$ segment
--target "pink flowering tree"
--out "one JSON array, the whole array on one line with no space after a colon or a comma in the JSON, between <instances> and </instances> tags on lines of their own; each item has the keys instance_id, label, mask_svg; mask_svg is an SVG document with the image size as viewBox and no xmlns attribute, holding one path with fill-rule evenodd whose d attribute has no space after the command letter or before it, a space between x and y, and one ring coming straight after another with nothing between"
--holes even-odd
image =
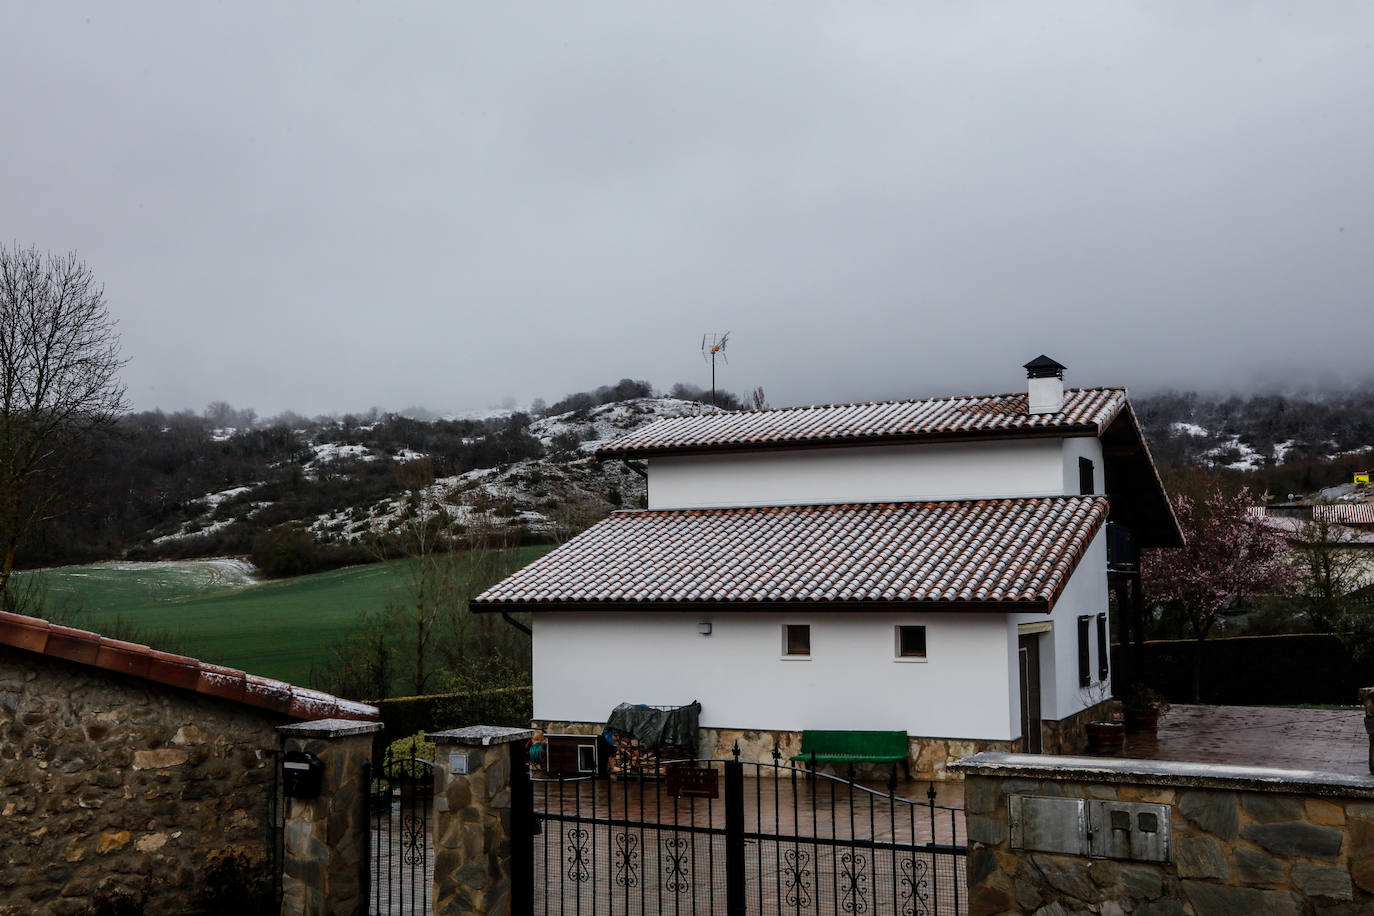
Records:
<instances>
[{"instance_id":1,"label":"pink flowering tree","mask_svg":"<svg viewBox=\"0 0 1374 916\"><path fill-rule=\"evenodd\" d=\"M1187 542L1183 548L1146 551L1142 558L1142 576L1147 592L1157 603L1180 610L1190 623L1196 642L1193 688L1193 702L1200 700L1203 642L1215 630L1225 626L1224 611L1246 604L1251 597L1285 591L1295 583L1288 544L1283 535L1246 512L1255 501L1247 487L1231 496L1215 486L1200 499L1181 494L1174 499L1174 509Z\"/></svg>"}]
</instances>

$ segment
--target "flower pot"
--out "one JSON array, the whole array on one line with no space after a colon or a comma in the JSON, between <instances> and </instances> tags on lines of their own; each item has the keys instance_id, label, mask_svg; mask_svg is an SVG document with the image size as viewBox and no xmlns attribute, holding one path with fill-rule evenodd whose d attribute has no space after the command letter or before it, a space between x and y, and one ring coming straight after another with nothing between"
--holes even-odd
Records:
<instances>
[{"instance_id":1,"label":"flower pot","mask_svg":"<svg viewBox=\"0 0 1374 916\"><path fill-rule=\"evenodd\" d=\"M1160 716L1160 711L1158 707L1147 707L1142 709L1126 709L1124 713L1125 725L1126 730L1132 732L1156 732Z\"/></svg>"},{"instance_id":2,"label":"flower pot","mask_svg":"<svg viewBox=\"0 0 1374 916\"><path fill-rule=\"evenodd\" d=\"M1089 753L1118 751L1123 747L1125 738L1125 728L1123 724L1117 722L1098 721L1086 723L1086 729Z\"/></svg>"}]
</instances>

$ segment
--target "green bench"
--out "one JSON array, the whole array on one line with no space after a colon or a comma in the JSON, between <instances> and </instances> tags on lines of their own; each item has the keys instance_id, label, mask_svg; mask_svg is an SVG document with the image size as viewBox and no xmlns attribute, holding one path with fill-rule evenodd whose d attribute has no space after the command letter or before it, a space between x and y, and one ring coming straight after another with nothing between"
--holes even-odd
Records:
<instances>
[{"instance_id":1,"label":"green bench","mask_svg":"<svg viewBox=\"0 0 1374 916\"><path fill-rule=\"evenodd\" d=\"M908 734L904 731L807 730L802 731L801 753L789 758L795 762L804 762L813 770L818 764L901 763L908 780L910 776L908 756Z\"/></svg>"}]
</instances>

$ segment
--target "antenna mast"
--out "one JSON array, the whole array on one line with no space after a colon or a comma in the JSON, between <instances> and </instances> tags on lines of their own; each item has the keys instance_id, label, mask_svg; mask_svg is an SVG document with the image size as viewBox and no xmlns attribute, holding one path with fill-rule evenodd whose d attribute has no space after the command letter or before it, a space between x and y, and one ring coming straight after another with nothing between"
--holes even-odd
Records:
<instances>
[{"instance_id":1,"label":"antenna mast","mask_svg":"<svg viewBox=\"0 0 1374 916\"><path fill-rule=\"evenodd\" d=\"M711 406L716 407L716 358L718 354L727 364L729 359L725 357L725 349L730 331L722 333L709 333L703 335L701 349L703 359L708 359L708 352L712 370L711 379Z\"/></svg>"}]
</instances>

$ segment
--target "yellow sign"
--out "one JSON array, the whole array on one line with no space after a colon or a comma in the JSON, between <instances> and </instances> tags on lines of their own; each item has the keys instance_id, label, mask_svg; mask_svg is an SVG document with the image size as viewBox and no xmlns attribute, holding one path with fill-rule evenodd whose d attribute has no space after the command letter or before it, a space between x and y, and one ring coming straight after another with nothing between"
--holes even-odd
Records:
<instances>
[{"instance_id":1,"label":"yellow sign","mask_svg":"<svg viewBox=\"0 0 1374 916\"><path fill-rule=\"evenodd\" d=\"M1354 476L1354 483L1358 484L1362 483L1367 484L1370 482L1370 474L1366 472L1364 473L1356 473Z\"/></svg>"}]
</instances>

